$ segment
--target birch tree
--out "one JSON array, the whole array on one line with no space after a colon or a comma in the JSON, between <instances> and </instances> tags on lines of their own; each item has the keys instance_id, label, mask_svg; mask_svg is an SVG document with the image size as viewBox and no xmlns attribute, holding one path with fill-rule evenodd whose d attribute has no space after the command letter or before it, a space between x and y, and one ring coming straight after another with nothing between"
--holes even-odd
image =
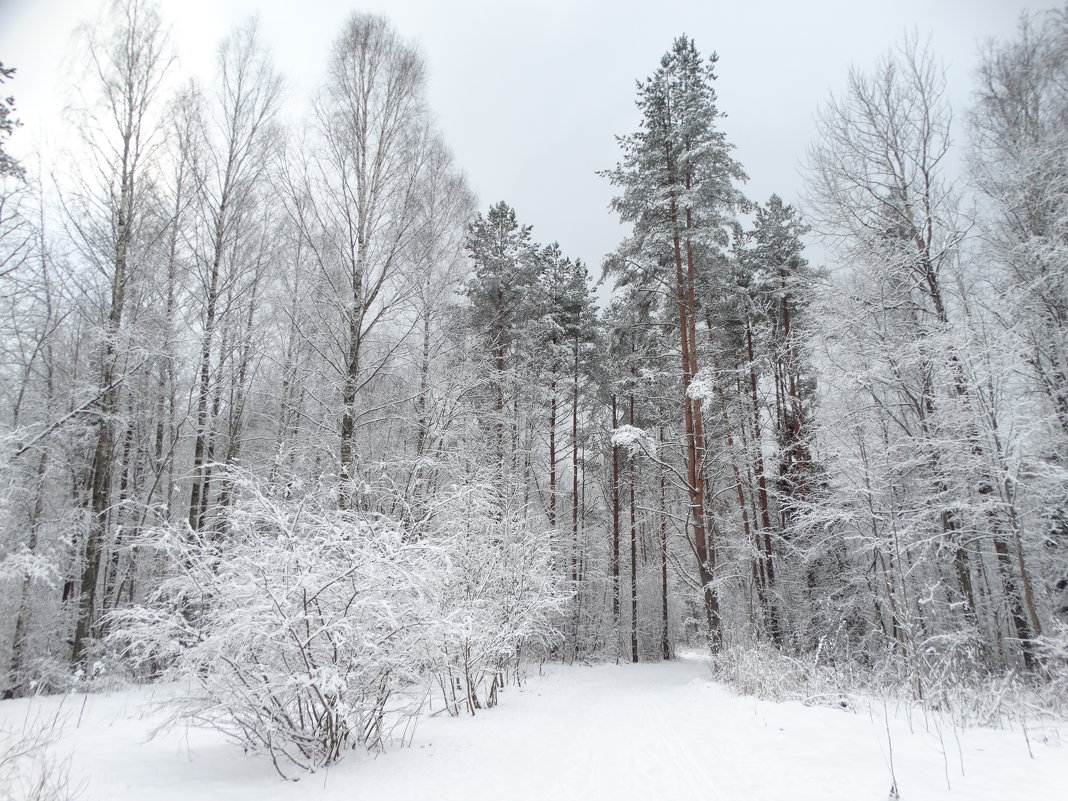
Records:
<instances>
[{"instance_id":1,"label":"birch tree","mask_svg":"<svg viewBox=\"0 0 1068 801\"><path fill-rule=\"evenodd\" d=\"M326 301L336 308L341 324L330 360L340 384L340 406L338 463L341 482L339 503L349 506L359 451L356 433L360 423L375 419L357 406L359 394L384 372L393 357L394 346L376 341L418 294L419 282L411 265L417 232L421 180L434 151L434 140L425 109L426 68L416 48L402 39L382 17L355 14L349 19L331 51L327 80L315 103L315 126L319 148L309 168L308 183L313 204L307 236L322 245L315 254L327 294Z\"/></svg>"},{"instance_id":2,"label":"birch tree","mask_svg":"<svg viewBox=\"0 0 1068 801\"><path fill-rule=\"evenodd\" d=\"M205 523L209 502L216 423L222 390L220 373L231 356L241 361L240 343L219 343L218 336L227 326L253 314L265 264L261 241L266 221L265 179L278 138L274 122L280 106L282 84L258 39L257 27L252 22L232 33L219 47L217 84L212 97L204 99L198 112L200 148L187 154L197 188L196 264L200 286L196 296L202 305L198 364L194 394L194 436L192 478L188 515L189 528L197 531ZM248 367L239 363L235 368L237 375L247 374ZM219 461L232 462L233 453ZM238 445L231 436L231 449Z\"/></svg>"},{"instance_id":3,"label":"birch tree","mask_svg":"<svg viewBox=\"0 0 1068 801\"><path fill-rule=\"evenodd\" d=\"M146 212L144 185L159 140L158 109L162 82L170 61L166 35L156 7L145 0L127 0L112 4L105 27L83 29L91 79L86 84L96 96L84 110L81 128L92 171L86 178L84 198L89 219L74 222L86 255L106 279L104 316L97 357L96 433L88 480L89 516L82 552L72 659L79 661L99 619L98 588L113 499L115 430L123 379L122 341L128 290L140 266L133 252Z\"/></svg>"},{"instance_id":4,"label":"birch tree","mask_svg":"<svg viewBox=\"0 0 1068 801\"><path fill-rule=\"evenodd\" d=\"M970 364L991 343L969 339L976 283L961 255L967 227L957 208L957 190L946 167L951 145L951 117L944 96L944 75L932 55L915 42L907 40L869 72L853 71L844 94L831 100L820 113L820 138L810 153L812 213L820 229L854 267L846 296L839 308L838 354L848 353L854 383L866 398L836 426L857 436L847 447L857 453L859 468L846 483L862 482L865 486L838 487L839 499L860 504L849 516L866 530L874 570L883 577L882 608L891 610L886 627L910 653L923 659L934 653L956 660L960 650L1002 647L1002 606L1007 607L1009 632L1028 667L1033 666L1030 642L1041 628L1012 491L1005 482L1006 441L991 427L998 416L984 415L990 399L982 384L974 380ZM942 634L938 649L923 646ZM981 596L979 581L989 584Z\"/></svg>"}]
</instances>

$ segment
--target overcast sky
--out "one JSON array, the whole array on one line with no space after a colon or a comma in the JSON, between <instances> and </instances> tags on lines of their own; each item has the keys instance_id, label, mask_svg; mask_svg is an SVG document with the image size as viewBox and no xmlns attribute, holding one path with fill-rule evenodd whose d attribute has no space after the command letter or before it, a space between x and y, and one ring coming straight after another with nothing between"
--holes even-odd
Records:
<instances>
[{"instance_id":1,"label":"overcast sky","mask_svg":"<svg viewBox=\"0 0 1068 801\"><path fill-rule=\"evenodd\" d=\"M670 0L604 2L428 0L163 0L164 15L171 21L182 68L205 77L210 75L216 43L232 27L258 12L264 37L287 80L295 113L322 76L328 50L344 19L355 10L383 13L401 33L419 44L430 67L429 99L446 138L484 208L501 198L509 202L542 242L558 240L568 255L582 257L597 274L602 255L615 246L622 232L607 206L613 190L595 171L612 167L620 157L614 137L636 128L635 80L651 74L677 34L688 33L702 52L719 52L719 106L729 116L721 123L750 177L746 192L758 201L776 191L792 203L801 191L800 163L813 133L816 107L844 84L849 66L867 67L908 29L931 38L932 49L944 60L957 116L962 122L979 44L986 39L1011 35L1021 11L1055 7L1053 0ZM72 28L99 8L100 0L0 0L0 62L18 68L18 76L2 90L14 94L24 125L10 149L19 155L56 123L65 77L59 68Z\"/></svg>"}]
</instances>

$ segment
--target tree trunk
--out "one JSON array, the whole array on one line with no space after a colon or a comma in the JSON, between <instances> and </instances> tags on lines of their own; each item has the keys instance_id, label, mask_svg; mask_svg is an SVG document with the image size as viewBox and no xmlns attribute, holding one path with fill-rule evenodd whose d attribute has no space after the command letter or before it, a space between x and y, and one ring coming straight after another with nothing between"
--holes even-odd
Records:
<instances>
[{"instance_id":1,"label":"tree trunk","mask_svg":"<svg viewBox=\"0 0 1068 801\"><path fill-rule=\"evenodd\" d=\"M129 167L131 161L132 129L128 124L124 144L123 167L120 182L121 188L115 223L115 242L110 309L105 328L105 344L101 360L98 434L90 471L90 522L86 540L83 566L79 590L79 605L72 648L72 661L77 662L82 658L85 646L97 619L96 600L102 553L108 528L112 488L112 461L114 417L118 409L120 383L117 376L118 344L117 339L121 329L125 300L128 249L131 241L130 219L133 200L133 174Z\"/></svg>"},{"instance_id":2,"label":"tree trunk","mask_svg":"<svg viewBox=\"0 0 1068 801\"><path fill-rule=\"evenodd\" d=\"M572 482L571 537L572 541L571 558L571 582L575 594L573 627L574 631L574 652L578 658L580 651L579 637L581 602L581 589L578 584L579 576L580 545L579 540L579 453L578 430L579 370L579 341L577 335L574 344L574 359L573 368L571 437L572 443Z\"/></svg>"},{"instance_id":3,"label":"tree trunk","mask_svg":"<svg viewBox=\"0 0 1068 801\"><path fill-rule=\"evenodd\" d=\"M629 509L631 580L630 584L631 596L631 658L634 663L639 662L638 643L638 601L637 578L637 555L636 551L637 537L636 494L637 470L637 459L632 453L629 457ZM629 424L634 427L634 398L632 393L629 398Z\"/></svg>"},{"instance_id":4,"label":"tree trunk","mask_svg":"<svg viewBox=\"0 0 1068 801\"><path fill-rule=\"evenodd\" d=\"M548 423L549 435L548 518L549 527L555 538L555 532L557 520L557 451L556 434L558 409L556 369L554 364L552 371L552 376L549 387L550 397L550 413ZM555 341L553 350L555 354Z\"/></svg>"},{"instance_id":5,"label":"tree trunk","mask_svg":"<svg viewBox=\"0 0 1068 801\"><path fill-rule=\"evenodd\" d=\"M612 443L612 482L611 489L612 523L612 545L611 564L612 586L612 608L614 625L618 636L620 621L620 536L619 516L620 508L619 485L619 469L618 446ZM612 415L612 427L613 431L618 427L617 406L617 397L613 394L611 399Z\"/></svg>"},{"instance_id":6,"label":"tree trunk","mask_svg":"<svg viewBox=\"0 0 1068 801\"><path fill-rule=\"evenodd\" d=\"M193 459L193 477L190 499L188 522L191 530L198 531L202 524L207 501L208 467L208 441L211 435L208 424L209 404L211 393L211 365L214 335L217 322L217 308L219 296L219 283L222 266L226 208L226 195L224 194L217 214L214 235L211 268L206 305L204 327L201 340L197 393L196 434Z\"/></svg>"},{"instance_id":7,"label":"tree trunk","mask_svg":"<svg viewBox=\"0 0 1068 801\"><path fill-rule=\"evenodd\" d=\"M662 657L666 660L671 658L669 631L668 582L668 538L666 504L666 475L661 469L659 481L659 509L661 573L661 635ZM663 427L661 426L659 432L659 442L664 443Z\"/></svg>"},{"instance_id":8,"label":"tree trunk","mask_svg":"<svg viewBox=\"0 0 1068 801\"><path fill-rule=\"evenodd\" d=\"M2 699L9 699L21 695L23 690L22 681L22 670L25 654L29 612L29 593L32 583L30 575L24 574L21 582L9 671L11 683L2 694ZM44 509L44 479L47 471L48 457L47 450L42 450L36 475L34 505L29 526L28 552L32 555L37 551L39 526Z\"/></svg>"},{"instance_id":9,"label":"tree trunk","mask_svg":"<svg viewBox=\"0 0 1068 801\"><path fill-rule=\"evenodd\" d=\"M676 270L676 296L679 324L682 372L683 411L687 450L687 479L694 536L694 547L698 565L699 580L703 590L704 605L711 647L717 648L719 643L719 618L718 599L712 584L714 552L707 541L705 523L703 466L704 456L704 439L700 400L691 397L688 390L697 371L695 315L696 308L693 254L690 242L686 243L686 272L684 273L681 236L676 201L673 193L671 203L671 212L673 253ZM675 172L669 152L668 159L670 176ZM687 231L690 226L690 211L686 212ZM672 176L669 180L672 190L676 182Z\"/></svg>"}]
</instances>

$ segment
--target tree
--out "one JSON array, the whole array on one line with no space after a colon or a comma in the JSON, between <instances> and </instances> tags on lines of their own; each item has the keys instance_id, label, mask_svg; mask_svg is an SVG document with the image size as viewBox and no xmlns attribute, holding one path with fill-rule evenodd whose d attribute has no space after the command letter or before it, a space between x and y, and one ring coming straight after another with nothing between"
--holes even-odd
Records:
<instances>
[{"instance_id":1,"label":"tree","mask_svg":"<svg viewBox=\"0 0 1068 801\"><path fill-rule=\"evenodd\" d=\"M731 339L720 358L733 366L744 388L736 401L751 433L742 438L750 443L747 468L752 480L752 533L757 557L754 578L767 632L777 641L782 642L782 614L791 604L782 602L777 610L774 595L782 595L784 588L776 586L776 574L787 566L776 561L793 520L817 477L811 454L811 423L815 410L815 380L809 357L811 332L805 330L818 276L803 256L802 236L809 231L793 208L774 195L764 205L757 207L752 228L736 240L735 286L727 290L730 323L722 327Z\"/></svg>"},{"instance_id":2,"label":"tree","mask_svg":"<svg viewBox=\"0 0 1068 801\"><path fill-rule=\"evenodd\" d=\"M1037 387L1048 396L1064 434L1068 434L1068 289L1060 265L1068 237L1068 160L1065 155L1068 102L1064 89L1068 74L1068 8L1052 10L1037 18L1022 16L1015 41L987 47L979 69L980 84L971 118L973 138L972 174L980 189L994 205L990 238L1004 270L998 279L1002 293L1014 302L1006 316L1019 322L1014 327L1026 348L1026 361Z\"/></svg>"},{"instance_id":3,"label":"tree","mask_svg":"<svg viewBox=\"0 0 1068 801\"><path fill-rule=\"evenodd\" d=\"M493 371L489 389L493 393L492 412L487 411L487 419L492 421L495 471L495 481L502 503L506 503L514 488L508 485L512 480L507 459L509 435L508 407L515 399L511 390L514 372L529 366L531 355L528 336L538 310L538 284L543 265L537 246L533 241L531 227L520 225L514 209L502 201L490 207L485 216L479 214L469 227L466 248L475 271L466 288L471 307L471 322L484 353L489 355ZM513 432L518 421L512 420Z\"/></svg>"},{"instance_id":4,"label":"tree","mask_svg":"<svg viewBox=\"0 0 1068 801\"><path fill-rule=\"evenodd\" d=\"M95 445L89 472L89 516L78 593L79 597L71 659L80 660L99 617L98 594L102 558L111 514L114 473L115 428L123 379L121 342L128 291L138 264L132 252L144 221L145 203L142 187L158 140L156 109L163 78L169 64L166 36L157 9L146 0L128 0L112 4L106 28L84 30L93 88L98 92L98 105L87 107L81 129L92 158L95 186L86 187L92 195L91 223L75 222L87 254L107 276L109 285L98 356Z\"/></svg>"},{"instance_id":5,"label":"tree","mask_svg":"<svg viewBox=\"0 0 1068 801\"><path fill-rule=\"evenodd\" d=\"M223 390L218 372L232 354L215 352L217 334L233 317L252 316L263 267L262 249L254 241L263 224L267 206L263 195L265 180L278 134L273 124L281 102L281 79L270 64L259 40L254 22L237 30L221 44L218 55L218 83L214 97L205 107L192 109L200 147L185 153L197 190L196 262L203 306L195 398L195 435L188 521L191 529L198 530L204 525L207 513L216 431L213 411ZM232 436L226 463L233 463L239 443ZM237 374L247 374L247 366L238 365ZM235 388L239 397L245 386Z\"/></svg>"},{"instance_id":6,"label":"tree","mask_svg":"<svg viewBox=\"0 0 1068 801\"><path fill-rule=\"evenodd\" d=\"M416 302L416 313L419 323L417 368L418 390L415 400L415 473L428 467L419 460L438 461L443 455L443 437L446 428L440 424L441 404L448 399L446 367L450 339L439 334L451 321L450 315L462 290L467 266L464 257L464 245L468 224L474 213L474 198L463 176L443 142L439 140L430 155L420 195L418 233L415 238L416 254L413 265L422 276ZM429 488L429 476L416 479L417 494Z\"/></svg>"},{"instance_id":7,"label":"tree","mask_svg":"<svg viewBox=\"0 0 1068 801\"><path fill-rule=\"evenodd\" d=\"M1033 666L1029 642L1041 630L1012 494L1005 483L1006 441L985 412L991 398L969 366L988 344L970 337L979 330L972 313L975 281L960 253L967 229L957 210L956 193L945 166L950 147L950 113L944 101L944 76L929 52L907 39L895 54L884 57L870 73L852 72L845 95L829 102L820 114L821 137L810 153L811 211L821 230L853 266L849 287L838 303L849 312L839 317L840 332L834 335L836 361L854 375L849 380L868 397L835 424L858 461L842 460L839 471L849 463L853 476L841 475L832 504L845 504L852 519L865 530L875 569L885 576L882 606L892 609L889 629L907 650L921 659L940 650L921 646L936 627L950 659L955 648L970 649L982 635L978 629L976 583L990 549L1001 581L991 592L1008 606L1013 638L1019 642L1026 665ZM992 648L1000 636L997 611L987 608L986 635ZM921 609L917 598L928 598L937 591L941 606ZM952 578L942 574L952 564Z\"/></svg>"},{"instance_id":8,"label":"tree","mask_svg":"<svg viewBox=\"0 0 1068 801\"><path fill-rule=\"evenodd\" d=\"M15 104L13 96L9 96L0 100L0 179L8 177L22 177L23 169L15 159L3 149L3 145L20 123L13 115ZM0 62L0 84L5 83L15 75L16 69L12 67L5 68L2 62Z\"/></svg>"},{"instance_id":9,"label":"tree","mask_svg":"<svg viewBox=\"0 0 1068 801\"><path fill-rule=\"evenodd\" d=\"M341 482L339 503L350 506L357 459L356 430L364 414L357 407L357 397L386 367L393 353L389 346L379 347L380 358L372 358L374 336L385 331L385 323L416 295L420 281L406 268L416 246L420 179L435 145L425 110L426 67L416 48L402 39L383 17L353 14L332 48L327 79L315 102L315 127L321 148L312 160L305 185L312 207L304 235L321 270L326 290L324 301L337 309L341 319L334 365L340 377L339 466Z\"/></svg>"},{"instance_id":10,"label":"tree","mask_svg":"<svg viewBox=\"0 0 1068 801\"><path fill-rule=\"evenodd\" d=\"M47 598L59 572L55 557L59 550L56 526L50 524L52 476L64 457L50 435L62 417L57 411L64 393L56 384L59 331L67 313L56 292L57 267L47 243L40 200L35 187L21 176L6 176L0 200L0 321L0 351L3 355L0 436L3 445L4 481L0 494L0 582L13 587L8 596L12 606L13 629L2 693L6 699L31 690L30 667L40 652L33 641L52 640L56 631L43 632L33 623L41 609L54 610L54 604L37 603L43 594ZM28 218L36 204L37 222Z\"/></svg>"},{"instance_id":11,"label":"tree","mask_svg":"<svg viewBox=\"0 0 1068 801\"><path fill-rule=\"evenodd\" d=\"M777 480L780 500L795 498L803 500L813 479L808 427L815 410L815 379L809 361L808 324L819 275L803 256L802 238L809 230L793 207L785 204L776 194L758 209L744 258L751 273L751 301L769 351L775 402L774 425L778 450Z\"/></svg>"},{"instance_id":12,"label":"tree","mask_svg":"<svg viewBox=\"0 0 1068 801\"><path fill-rule=\"evenodd\" d=\"M1010 483L1022 499L1021 508L1043 533L1043 546L1032 558L1046 562L1044 570L1048 593L1065 586L1064 550L1068 545L1068 496L1065 492L1065 466L1068 462L1068 288L1063 267L1068 245L1068 166L1066 128L1068 121L1068 6L1031 16L1023 14L1013 40L989 44L982 54L978 74L979 82L970 116L971 132L970 175L988 204L981 222L987 250L996 266L992 278L998 294L994 308L1002 328L1007 332L1013 353L1002 356L1006 364L1026 375L1031 393L1011 400L1013 410L1027 410L1020 424L1031 430L1022 449L1034 456L1034 468Z\"/></svg>"},{"instance_id":13,"label":"tree","mask_svg":"<svg viewBox=\"0 0 1068 801\"><path fill-rule=\"evenodd\" d=\"M727 228L732 214L746 204L734 183L745 179L741 166L730 156L730 145L714 123L720 116L713 87L715 54L706 61L698 52L692 40L684 36L677 39L652 77L639 84L637 104L642 113L641 131L619 139L624 155L623 163L605 174L622 191L611 204L623 221L634 223L633 232L609 262L610 270L639 281L642 276L627 276L636 271L673 288L680 345L682 408L686 441L687 480L696 557L709 633L714 644L719 636L719 608L713 581L716 547L708 536L705 505L705 439L701 400L690 393L690 387L700 368L697 290L700 273L712 269L718 253L728 240Z\"/></svg>"}]
</instances>

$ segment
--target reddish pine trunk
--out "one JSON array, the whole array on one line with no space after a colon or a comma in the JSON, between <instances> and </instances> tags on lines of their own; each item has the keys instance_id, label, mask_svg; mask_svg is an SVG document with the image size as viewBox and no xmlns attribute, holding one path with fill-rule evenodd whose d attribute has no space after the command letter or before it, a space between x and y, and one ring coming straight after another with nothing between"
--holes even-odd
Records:
<instances>
[{"instance_id":1,"label":"reddish pine trunk","mask_svg":"<svg viewBox=\"0 0 1068 801\"><path fill-rule=\"evenodd\" d=\"M706 537L704 503L704 483L703 476L704 440L700 401L690 397L689 389L697 370L695 317L696 309L692 248L687 242L686 270L684 274L681 238L679 231L677 207L672 197L671 220L673 224L673 252L676 270L676 299L678 312L682 369L683 409L687 451L687 478L694 533L694 546L703 593L707 625L713 646L719 643L719 618L718 601L712 584L713 552ZM690 222L690 216L687 210L687 228Z\"/></svg>"},{"instance_id":2,"label":"reddish pine trunk","mask_svg":"<svg viewBox=\"0 0 1068 801\"><path fill-rule=\"evenodd\" d=\"M554 376L550 383L550 413L548 426L549 430L549 478L548 521L550 530L555 531L557 514L557 459L556 436L558 403L556 393L555 368L553 369Z\"/></svg>"},{"instance_id":3,"label":"reddish pine trunk","mask_svg":"<svg viewBox=\"0 0 1068 801\"><path fill-rule=\"evenodd\" d=\"M612 551L611 564L613 603L612 608L614 622L618 632L620 617L620 543L619 510L620 505L619 490L619 470L618 447L613 442L612 449L612 479L611 494L612 516ZM612 407L612 425L613 431L618 427L617 404L616 396L614 394L611 401Z\"/></svg>"},{"instance_id":4,"label":"reddish pine trunk","mask_svg":"<svg viewBox=\"0 0 1068 801\"><path fill-rule=\"evenodd\" d=\"M631 654L632 662L637 663L639 659L638 648L638 625L637 560L636 550L637 536L636 496L637 464L636 458L632 455L628 458L630 462L629 491L630 541L631 580ZM634 398L632 394L629 399L629 422L632 427L635 421L634 412Z\"/></svg>"},{"instance_id":5,"label":"reddish pine trunk","mask_svg":"<svg viewBox=\"0 0 1068 801\"><path fill-rule=\"evenodd\" d=\"M660 536L661 575L661 597L662 629L661 633L662 657L666 660L671 658L669 631L668 587L668 548L666 502L666 474L661 469L659 486ZM664 442L662 426L660 432L660 443Z\"/></svg>"}]
</instances>

